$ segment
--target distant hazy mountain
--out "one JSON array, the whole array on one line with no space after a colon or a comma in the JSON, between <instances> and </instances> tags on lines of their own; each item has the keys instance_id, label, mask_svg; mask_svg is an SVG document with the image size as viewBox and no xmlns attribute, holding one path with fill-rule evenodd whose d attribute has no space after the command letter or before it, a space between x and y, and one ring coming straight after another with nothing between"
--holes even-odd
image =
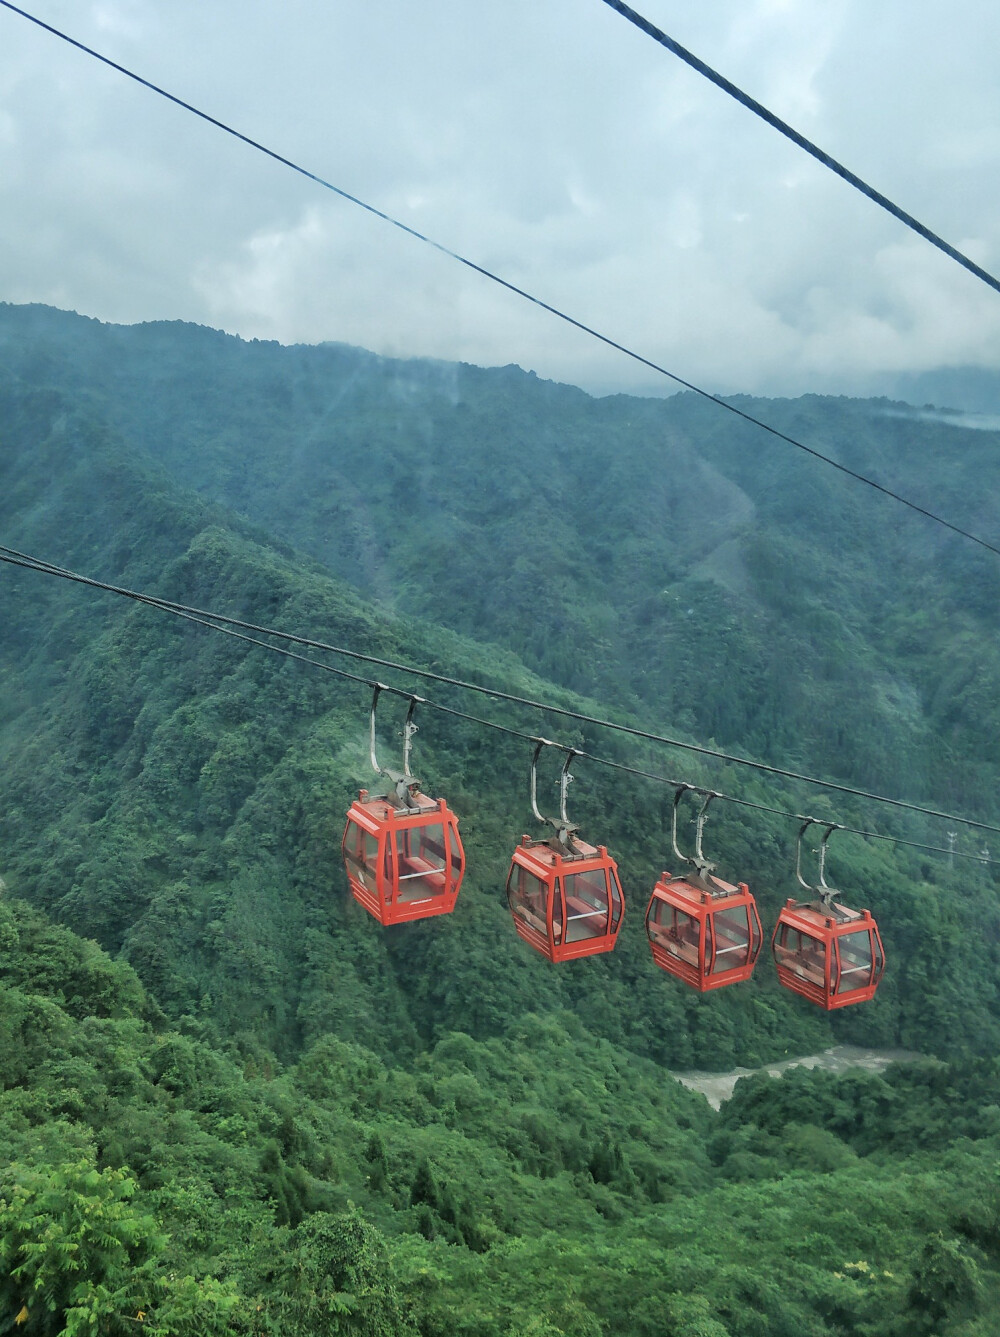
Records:
<instances>
[{"instance_id":1,"label":"distant hazy mountain","mask_svg":"<svg viewBox=\"0 0 1000 1337\"><path fill-rule=\"evenodd\" d=\"M919 406L932 405L939 408L949 408L972 414L1000 414L1000 373L985 368L961 367L924 372L900 374L888 382L887 396Z\"/></svg>"},{"instance_id":2,"label":"distant hazy mountain","mask_svg":"<svg viewBox=\"0 0 1000 1337\"><path fill-rule=\"evenodd\" d=\"M281 347L174 322L117 328L39 306L0 306L0 346L6 368L26 385L58 387L176 480L298 548L384 606L507 648L554 682L639 708L664 729L678 728L780 761L792 755L838 777L915 796L957 794L977 808L994 807L976 768L992 762L993 701L959 704L982 672L994 673L1000 582L995 558L791 446L694 396L596 398L520 371L384 358L340 345ZM796 400L733 401L790 436L993 542L999 542L1000 456L994 435L890 401L806 396Z\"/></svg>"}]
</instances>

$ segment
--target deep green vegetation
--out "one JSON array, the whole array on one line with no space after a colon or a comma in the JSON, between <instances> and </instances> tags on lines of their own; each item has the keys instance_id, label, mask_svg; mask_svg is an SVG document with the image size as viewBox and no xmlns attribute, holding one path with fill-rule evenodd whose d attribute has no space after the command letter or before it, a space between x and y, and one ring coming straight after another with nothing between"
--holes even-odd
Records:
<instances>
[{"instance_id":1,"label":"deep green vegetation","mask_svg":"<svg viewBox=\"0 0 1000 1337\"><path fill-rule=\"evenodd\" d=\"M697 397L592 399L574 388L541 381L518 370L388 360L338 345L284 348L172 323L118 328L37 308L0 306L0 343L6 365L33 385L57 385L181 485L247 516L391 610L504 646L550 681L632 707L669 734L684 731L763 758L808 762L835 777L995 818L1000 811L992 776L1000 656L993 633L1000 596L1000 570L993 557ZM808 397L743 405L777 427L996 543L1000 461L994 433L965 430L889 402Z\"/></svg>"},{"instance_id":2,"label":"deep green vegetation","mask_svg":"<svg viewBox=\"0 0 1000 1337\"><path fill-rule=\"evenodd\" d=\"M592 1037L572 1014L524 1015L499 1040L447 1035L408 1061L386 1065L370 1050L327 1033L284 1071L224 1055L201 1040L195 1017L168 1027L131 970L15 902L1 908L0 1043L2 1048L0 1222L2 1330L46 1333L134 1331L136 1315L154 1333L573 1334L746 1334L993 1333L1000 1263L999 1063L994 1059L949 1067L937 1062L837 1080L803 1070L742 1084L721 1117L651 1064Z\"/></svg>"},{"instance_id":3,"label":"deep green vegetation","mask_svg":"<svg viewBox=\"0 0 1000 1337\"><path fill-rule=\"evenodd\" d=\"M4 566L0 591L0 1073L0 1332L302 1333L607 1335L993 1334L1000 1311L998 907L992 869L844 836L831 849L831 879L880 916L891 966L875 1003L828 1018L777 988L766 960L750 985L701 999L653 969L639 921L669 842L670 790L578 763L572 815L618 855L631 911L615 955L552 969L511 933L501 895L512 843L529 822L526 743L421 707L416 771L459 812L470 870L453 917L384 932L346 897L339 845L345 806L368 777L366 689L140 606ZM517 372L388 363L347 348L279 349L175 325L116 330L49 311L0 307L0 540L99 578L681 735L997 821L997 568L810 465L714 420L689 401L596 400ZM779 424L987 534L998 492L993 438L843 400L765 406ZM943 844L941 826L618 739L410 681L433 700L765 804ZM743 1083L719 1116L664 1070L755 1065L837 1040L921 1050L927 1062L838 1080L802 1070ZM750 880L768 924L793 887L794 825L776 815L718 804L708 835L723 872Z\"/></svg>"}]
</instances>

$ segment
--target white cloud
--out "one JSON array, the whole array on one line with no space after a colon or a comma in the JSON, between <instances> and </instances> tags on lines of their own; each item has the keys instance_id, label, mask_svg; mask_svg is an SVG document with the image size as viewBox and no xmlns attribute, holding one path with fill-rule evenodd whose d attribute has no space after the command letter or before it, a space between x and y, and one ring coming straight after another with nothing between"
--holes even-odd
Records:
<instances>
[{"instance_id":1,"label":"white cloud","mask_svg":"<svg viewBox=\"0 0 1000 1337\"><path fill-rule=\"evenodd\" d=\"M83 10L71 0L36 0L39 15L244 132L685 377L724 390L831 390L883 372L965 362L997 366L999 299L600 3L510 1L498 7L439 0L416 6L406 0L290 0L279 10L266 1L103 0ZM343 339L388 352L522 365L588 386L670 390L669 384L43 33L7 11L0 14L0 299L53 301L108 319L184 318L283 341ZM647 17L959 246L961 237L986 268L1000 266L1000 89L992 66L1000 18L971 0L955 0L946 27L928 0L887 0L875 9L856 0L726 0L696 8L648 0Z\"/></svg>"}]
</instances>

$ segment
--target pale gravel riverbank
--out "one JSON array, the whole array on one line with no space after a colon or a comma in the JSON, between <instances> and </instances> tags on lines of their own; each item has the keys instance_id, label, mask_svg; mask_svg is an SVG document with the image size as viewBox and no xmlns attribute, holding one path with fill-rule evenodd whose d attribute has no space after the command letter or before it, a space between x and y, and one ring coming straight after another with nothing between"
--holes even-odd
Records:
<instances>
[{"instance_id":1,"label":"pale gravel riverbank","mask_svg":"<svg viewBox=\"0 0 1000 1337\"><path fill-rule=\"evenodd\" d=\"M785 1060L753 1069L738 1068L726 1073L711 1073L695 1071L671 1074L688 1088L703 1093L712 1107L718 1109L733 1093L736 1083L740 1078L760 1073L776 1077L789 1068L797 1066L841 1072L855 1067L878 1073L894 1062L911 1062L926 1056L908 1050L879 1050L847 1045L838 1045L817 1054Z\"/></svg>"}]
</instances>

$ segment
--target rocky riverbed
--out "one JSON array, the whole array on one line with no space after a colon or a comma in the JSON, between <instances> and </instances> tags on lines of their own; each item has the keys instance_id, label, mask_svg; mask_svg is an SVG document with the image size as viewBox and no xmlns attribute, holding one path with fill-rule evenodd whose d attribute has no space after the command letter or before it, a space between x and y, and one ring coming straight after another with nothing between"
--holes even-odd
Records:
<instances>
[{"instance_id":1,"label":"rocky riverbed","mask_svg":"<svg viewBox=\"0 0 1000 1337\"><path fill-rule=\"evenodd\" d=\"M892 1063L914 1061L924 1056L912 1051L902 1050L879 1050L847 1045L837 1045L817 1054L785 1060L754 1069L738 1068L726 1073L710 1073L696 1071L672 1074L688 1088L703 1093L712 1107L718 1109L732 1094L739 1078L761 1073L776 1077L789 1068L799 1066L814 1068L819 1067L836 1073L855 1067L878 1073Z\"/></svg>"}]
</instances>

